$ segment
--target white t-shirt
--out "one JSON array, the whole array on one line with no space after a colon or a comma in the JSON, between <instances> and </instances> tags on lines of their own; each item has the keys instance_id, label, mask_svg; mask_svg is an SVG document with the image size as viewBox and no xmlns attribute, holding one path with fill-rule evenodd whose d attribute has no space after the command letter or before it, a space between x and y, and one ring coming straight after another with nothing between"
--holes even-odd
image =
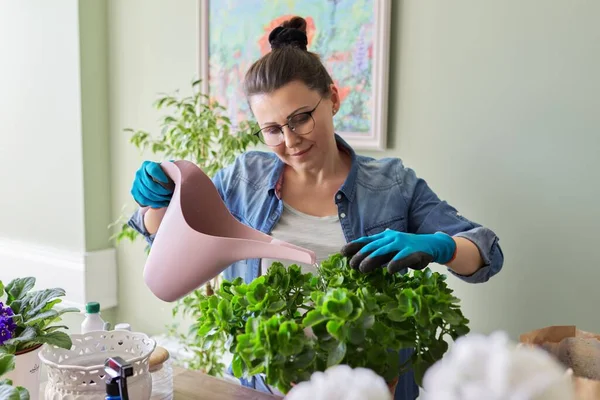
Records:
<instances>
[{"instance_id":1,"label":"white t-shirt","mask_svg":"<svg viewBox=\"0 0 600 400\"><path fill-rule=\"evenodd\" d=\"M328 258L332 254L338 253L346 241L337 215L321 217L312 216L301 212L284 203L283 211L279 221L271 233L274 238L314 251L318 262ZM286 266L294 263L283 260L261 259L261 275L264 275L274 261L279 261ZM315 266L311 265L297 263L301 268L303 273L310 272L316 274Z\"/></svg>"}]
</instances>

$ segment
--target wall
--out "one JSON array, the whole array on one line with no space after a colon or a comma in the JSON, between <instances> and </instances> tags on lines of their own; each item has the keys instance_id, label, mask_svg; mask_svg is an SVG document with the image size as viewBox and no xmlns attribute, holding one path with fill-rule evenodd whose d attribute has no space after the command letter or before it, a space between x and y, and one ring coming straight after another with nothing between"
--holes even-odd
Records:
<instances>
[{"instance_id":1,"label":"wall","mask_svg":"<svg viewBox=\"0 0 600 400\"><path fill-rule=\"evenodd\" d=\"M594 262L594 229L600 222L594 203L600 195L597 153L599 137L600 48L599 3L594 1L454 1L394 1L391 55L390 114L389 120L390 150L369 155L400 156L442 196L468 216L497 230L506 256L504 271L486 285L468 285L451 278L450 282L464 302L464 311L471 318L473 329L486 332L505 328L514 336L526 329L552 324L577 324L588 329L600 331L600 323L593 318L595 283L600 276ZM125 127L156 129L157 114L150 105L158 92L186 89L196 70L196 6L193 0L170 2L131 0L109 2L110 113L113 195L113 217L130 198L128 193L133 175L145 155L139 155L121 131ZM124 244L119 250L121 304L118 317L155 332L170 320L169 307L153 298L142 283L143 244Z\"/></svg>"},{"instance_id":2,"label":"wall","mask_svg":"<svg viewBox=\"0 0 600 400\"><path fill-rule=\"evenodd\" d=\"M128 134L122 131L126 128L145 129L156 134L160 115L152 106L159 93L179 91L186 94L194 77L196 65L196 0L173 1L115 0L108 3L109 61L109 99L111 150L111 177L113 192L112 206L114 219L135 209L129 192L135 172L143 160L152 156L139 154L138 150L130 143ZM159 333L171 319L171 305L156 299L145 286L142 277L145 256L144 249L145 245L141 240L133 244L123 242L118 251L120 303L118 313L119 320L131 323L134 328L151 333Z\"/></svg>"},{"instance_id":3,"label":"wall","mask_svg":"<svg viewBox=\"0 0 600 400\"><path fill-rule=\"evenodd\" d=\"M116 252L111 246L107 227L111 220L109 168L106 57L106 2L79 2L75 0L57 0L50 3L42 0L31 0L21 2L1 2L0 7L0 125L0 177L4 190L0 200L0 278L5 282L17 276L36 276L36 289L59 286L67 291L64 303L82 308L86 301L100 301L106 316L115 316L114 310L107 310L116 305ZM67 316L67 324L77 333L82 314Z\"/></svg>"},{"instance_id":4,"label":"wall","mask_svg":"<svg viewBox=\"0 0 600 400\"><path fill-rule=\"evenodd\" d=\"M82 231L84 224L81 136L79 46L77 1L73 0L52 3L38 0L25 2L2 2L0 16L0 53L3 59L0 77L0 120L2 143L0 147L0 158L4 167L0 169L0 178L6 191L0 198L0 237L47 245L69 250L83 250L85 245ZM61 21L60 25L48 21Z\"/></svg>"},{"instance_id":5,"label":"wall","mask_svg":"<svg viewBox=\"0 0 600 400\"><path fill-rule=\"evenodd\" d=\"M505 255L505 266L501 274L487 284L473 286L451 279L475 330L507 329L514 337L522 331L553 324L575 324L589 330L600 331L600 322L594 317L596 282L600 276L594 259L595 231L600 219L595 202L600 195L600 165L596 156L600 147L600 77L597 72L600 68L600 3L593 1L459 1L400 2L394 11L395 29L392 46L391 125L394 149L387 154L400 156L442 196L466 215L497 230Z\"/></svg>"}]
</instances>

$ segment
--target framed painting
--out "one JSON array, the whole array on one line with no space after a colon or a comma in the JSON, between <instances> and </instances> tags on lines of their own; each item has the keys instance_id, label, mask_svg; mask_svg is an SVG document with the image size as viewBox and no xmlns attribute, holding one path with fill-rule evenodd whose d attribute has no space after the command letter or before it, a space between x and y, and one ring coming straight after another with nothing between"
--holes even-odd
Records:
<instances>
[{"instance_id":1,"label":"framed painting","mask_svg":"<svg viewBox=\"0 0 600 400\"><path fill-rule=\"evenodd\" d=\"M252 63L270 50L268 36L270 31L294 15L302 16L307 22L308 50L318 54L333 78L341 96L341 106L334 120L336 132L357 150L385 150L387 141L387 112L391 0L198 0L199 33L199 76L202 81L202 90L225 107L227 115L235 126L237 121L253 119L241 86L245 73Z\"/></svg>"}]
</instances>

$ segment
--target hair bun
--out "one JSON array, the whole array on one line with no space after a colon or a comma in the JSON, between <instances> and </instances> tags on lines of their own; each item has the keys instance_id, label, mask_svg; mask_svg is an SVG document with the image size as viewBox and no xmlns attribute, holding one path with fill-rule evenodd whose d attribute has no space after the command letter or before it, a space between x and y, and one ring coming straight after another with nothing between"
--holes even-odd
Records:
<instances>
[{"instance_id":1,"label":"hair bun","mask_svg":"<svg viewBox=\"0 0 600 400\"><path fill-rule=\"evenodd\" d=\"M306 23L302 17L295 17L291 20L286 22L272 30L269 36L269 42L272 49L277 49L286 46L290 46L299 48L305 51L307 50L308 41L306 33Z\"/></svg>"}]
</instances>

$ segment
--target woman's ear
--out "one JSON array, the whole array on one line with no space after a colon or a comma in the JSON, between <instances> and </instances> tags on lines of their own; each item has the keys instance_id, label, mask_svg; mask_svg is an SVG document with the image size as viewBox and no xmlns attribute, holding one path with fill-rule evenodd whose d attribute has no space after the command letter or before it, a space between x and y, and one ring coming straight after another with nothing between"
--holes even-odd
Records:
<instances>
[{"instance_id":1,"label":"woman's ear","mask_svg":"<svg viewBox=\"0 0 600 400\"><path fill-rule=\"evenodd\" d=\"M332 114L335 115L339 110L341 104L338 90L335 84L331 84L330 86L330 90L331 96L330 94L330 99L332 103Z\"/></svg>"}]
</instances>

